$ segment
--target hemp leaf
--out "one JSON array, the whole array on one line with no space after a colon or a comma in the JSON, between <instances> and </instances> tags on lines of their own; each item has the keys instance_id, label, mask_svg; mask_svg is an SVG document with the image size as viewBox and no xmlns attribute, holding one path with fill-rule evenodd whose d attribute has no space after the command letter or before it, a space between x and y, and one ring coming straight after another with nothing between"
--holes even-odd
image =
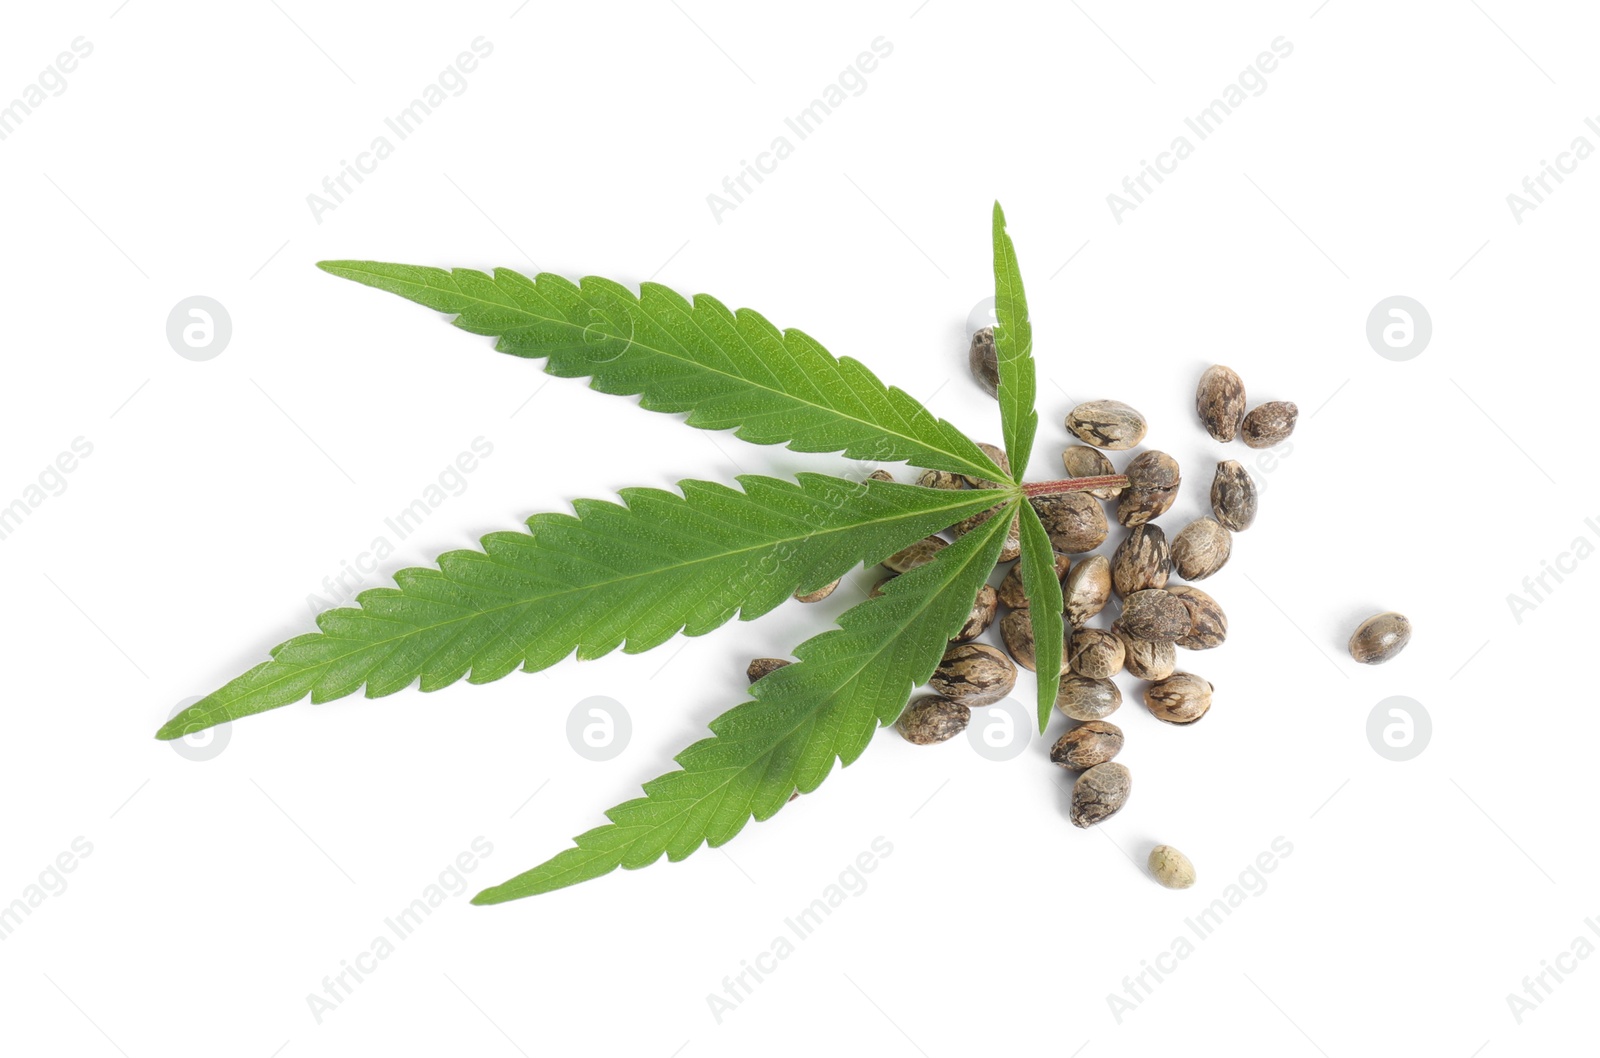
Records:
<instances>
[{"instance_id":1,"label":"hemp leaf","mask_svg":"<svg viewBox=\"0 0 1600 1058\"><path fill-rule=\"evenodd\" d=\"M551 375L589 378L592 389L636 397L646 410L684 414L691 427L732 431L749 442L922 467L992 483L994 487L960 491L807 473L794 482L753 475L739 476L740 489L695 479L678 482L679 492L627 488L618 503L580 498L570 514L535 514L524 531L484 536L480 549L446 552L433 568L403 568L392 587L364 590L355 603L318 614L316 631L283 642L261 663L172 718L156 735L166 740L302 700L323 703L361 691L373 699L416 685L428 692L464 679L477 684L577 658L648 651L679 634L699 636L733 619L753 620L798 593L809 593L962 521L972 527L928 563L903 574L794 651L799 660L753 683L750 698L712 721L711 734L677 756L678 769L645 784L645 795L609 810L609 823L577 837L575 847L475 898L493 904L546 891L727 842L752 818L762 821L860 756L877 727L893 723L961 628L996 564L1014 519L1020 519L1021 567L1037 644L1041 731L1059 684L1063 600L1050 541L1029 499L1106 484L1107 478L1020 485L1037 428L1035 367L1020 271L998 202L993 217L999 402L1010 474L967 436L851 358L836 358L800 330L779 330L757 313L645 283L637 294L610 280L436 268L353 261L321 262L323 270L454 315L456 327L497 338L498 351L542 360Z\"/></svg>"},{"instance_id":2,"label":"hemp leaf","mask_svg":"<svg viewBox=\"0 0 1600 1058\"><path fill-rule=\"evenodd\" d=\"M1032 357L1032 335L1018 261L1000 203L994 203L992 224L996 325L994 329L999 384L998 394L1008 461L1019 479L1024 478L1037 427L1035 364ZM1020 564L1036 654L1038 720L1041 733L1045 730L1059 689L1064 641L1064 596L1057 578L1052 544L1032 504L1023 504L1020 522L1021 555Z\"/></svg>"}]
</instances>

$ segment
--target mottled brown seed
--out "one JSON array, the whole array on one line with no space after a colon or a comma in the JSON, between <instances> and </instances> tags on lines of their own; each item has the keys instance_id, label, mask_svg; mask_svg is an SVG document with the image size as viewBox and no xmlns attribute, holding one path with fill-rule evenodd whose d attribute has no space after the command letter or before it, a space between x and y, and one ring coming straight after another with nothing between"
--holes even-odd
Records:
<instances>
[{"instance_id":1,"label":"mottled brown seed","mask_svg":"<svg viewBox=\"0 0 1600 1058\"><path fill-rule=\"evenodd\" d=\"M1124 631L1133 638L1156 641L1174 641L1190 632L1192 626L1188 608L1181 601L1164 589L1152 589L1133 593L1126 597L1122 614L1118 621Z\"/></svg>"},{"instance_id":2,"label":"mottled brown seed","mask_svg":"<svg viewBox=\"0 0 1600 1058\"><path fill-rule=\"evenodd\" d=\"M917 484L923 487L950 490L957 490L965 488L965 479L960 475L945 471L929 469L922 472L917 479Z\"/></svg>"},{"instance_id":3,"label":"mottled brown seed","mask_svg":"<svg viewBox=\"0 0 1600 1058\"><path fill-rule=\"evenodd\" d=\"M1056 552L1072 555L1088 552L1100 546L1107 538L1109 529L1105 513L1099 501L1084 493L1066 493L1029 499L1046 531Z\"/></svg>"},{"instance_id":4,"label":"mottled brown seed","mask_svg":"<svg viewBox=\"0 0 1600 1058\"><path fill-rule=\"evenodd\" d=\"M1001 617L999 622L1002 641L1011 658L1020 666L1030 671L1036 671L1036 643L1033 633L1030 611L1026 609L1011 609Z\"/></svg>"},{"instance_id":5,"label":"mottled brown seed","mask_svg":"<svg viewBox=\"0 0 1600 1058\"><path fill-rule=\"evenodd\" d=\"M986 522L1002 509L997 506L968 517L949 527L948 532L958 538L966 534ZM1015 560L1020 554L1020 527L1014 512L1012 521L997 562L1003 563Z\"/></svg>"},{"instance_id":6,"label":"mottled brown seed","mask_svg":"<svg viewBox=\"0 0 1600 1058\"><path fill-rule=\"evenodd\" d=\"M979 442L977 447L981 450L1009 476L1011 472L1009 460L1004 451L997 446L991 444ZM970 475L963 475L963 480L971 487L983 489L997 489L1005 487L998 483Z\"/></svg>"},{"instance_id":7,"label":"mottled brown seed","mask_svg":"<svg viewBox=\"0 0 1600 1058\"><path fill-rule=\"evenodd\" d=\"M996 563L1001 564L1015 560L1020 557L1021 550L1020 535L1020 519L1014 515L1006 537Z\"/></svg>"},{"instance_id":8,"label":"mottled brown seed","mask_svg":"<svg viewBox=\"0 0 1600 1058\"><path fill-rule=\"evenodd\" d=\"M1297 405L1292 402L1270 402L1257 406L1244 419L1239 433L1247 446L1257 449L1270 448L1287 439L1294 430L1298 415Z\"/></svg>"},{"instance_id":9,"label":"mottled brown seed","mask_svg":"<svg viewBox=\"0 0 1600 1058\"><path fill-rule=\"evenodd\" d=\"M1070 811L1071 823L1080 828L1091 827L1112 816L1125 805L1131 790L1131 773L1123 764L1113 761L1094 766L1081 774L1074 786Z\"/></svg>"},{"instance_id":10,"label":"mottled brown seed","mask_svg":"<svg viewBox=\"0 0 1600 1058\"><path fill-rule=\"evenodd\" d=\"M882 469L877 469L868 475L868 480L893 483L895 479L889 471Z\"/></svg>"},{"instance_id":11,"label":"mottled brown seed","mask_svg":"<svg viewBox=\"0 0 1600 1058\"><path fill-rule=\"evenodd\" d=\"M1196 587L1185 585L1169 587L1168 592L1185 605L1189 612L1191 623L1190 632L1174 641L1177 646L1192 650L1211 649L1221 645L1226 639L1228 624L1225 613L1213 597Z\"/></svg>"},{"instance_id":12,"label":"mottled brown seed","mask_svg":"<svg viewBox=\"0 0 1600 1058\"><path fill-rule=\"evenodd\" d=\"M1363 664L1373 665L1385 663L1400 653L1409 643L1412 633L1412 625L1406 617L1396 612L1385 612L1370 617L1360 625L1349 641L1349 652L1353 659Z\"/></svg>"},{"instance_id":13,"label":"mottled brown seed","mask_svg":"<svg viewBox=\"0 0 1600 1058\"><path fill-rule=\"evenodd\" d=\"M973 607L962 627L951 642L964 643L977 638L987 629L994 619L998 608L998 598L994 588L986 584L982 586L975 599Z\"/></svg>"},{"instance_id":14,"label":"mottled brown seed","mask_svg":"<svg viewBox=\"0 0 1600 1058\"><path fill-rule=\"evenodd\" d=\"M973 334L969 347L969 367L974 378L983 389L991 396L997 396L999 383L997 350L995 345L992 328L986 327L980 329Z\"/></svg>"},{"instance_id":15,"label":"mottled brown seed","mask_svg":"<svg viewBox=\"0 0 1600 1058\"><path fill-rule=\"evenodd\" d=\"M1080 626L1102 611L1110 599L1113 587L1109 560L1104 555L1092 555L1073 565L1068 574L1064 587L1066 617L1073 626Z\"/></svg>"},{"instance_id":16,"label":"mottled brown seed","mask_svg":"<svg viewBox=\"0 0 1600 1058\"><path fill-rule=\"evenodd\" d=\"M998 598L1001 603L1012 608L1027 608L1028 602L1023 586L1021 569L1020 565L1011 569L1003 579L998 591ZM1055 555L1054 559L1058 581L1066 577L1070 568L1070 557L1063 555Z\"/></svg>"},{"instance_id":17,"label":"mottled brown seed","mask_svg":"<svg viewBox=\"0 0 1600 1058\"><path fill-rule=\"evenodd\" d=\"M1096 400L1080 404L1069 412L1065 421L1066 428L1086 444L1109 450L1126 450L1137 446L1145 437L1147 426L1146 421L1140 413L1129 405L1113 400Z\"/></svg>"},{"instance_id":18,"label":"mottled brown seed","mask_svg":"<svg viewBox=\"0 0 1600 1058\"><path fill-rule=\"evenodd\" d=\"M896 725L907 741L919 745L928 745L943 742L964 731L970 721L970 710L967 705L936 695L926 695L912 702L901 714Z\"/></svg>"},{"instance_id":19,"label":"mottled brown seed","mask_svg":"<svg viewBox=\"0 0 1600 1058\"><path fill-rule=\"evenodd\" d=\"M1070 670L1077 675L1098 679L1109 679L1123 670L1125 657L1125 649L1120 638L1112 632L1103 629L1083 628L1073 631L1067 644L1067 659Z\"/></svg>"},{"instance_id":20,"label":"mottled brown seed","mask_svg":"<svg viewBox=\"0 0 1600 1058\"><path fill-rule=\"evenodd\" d=\"M1193 723L1202 717L1210 708L1214 689L1211 683L1197 676L1184 672L1177 672L1166 679L1151 685L1144 691L1144 699L1150 712L1160 720L1177 725Z\"/></svg>"},{"instance_id":21,"label":"mottled brown seed","mask_svg":"<svg viewBox=\"0 0 1600 1058\"><path fill-rule=\"evenodd\" d=\"M999 649L983 644L969 643L955 645L949 648L929 681L931 689L944 697L970 705L987 705L1004 698L1014 687L1017 673L1015 665Z\"/></svg>"},{"instance_id":22,"label":"mottled brown seed","mask_svg":"<svg viewBox=\"0 0 1600 1058\"><path fill-rule=\"evenodd\" d=\"M1078 445L1063 450L1063 462L1067 478L1100 477L1115 475L1116 471L1109 458L1093 447ZM1088 494L1102 500L1116 499L1124 490L1120 487L1109 486L1088 490Z\"/></svg>"},{"instance_id":23,"label":"mottled brown seed","mask_svg":"<svg viewBox=\"0 0 1600 1058\"><path fill-rule=\"evenodd\" d=\"M1171 551L1172 564L1183 579L1193 581L1206 579L1222 568L1231 556L1231 533L1213 518L1202 517L1185 526L1173 540Z\"/></svg>"},{"instance_id":24,"label":"mottled brown seed","mask_svg":"<svg viewBox=\"0 0 1600 1058\"><path fill-rule=\"evenodd\" d=\"M1083 721L1101 720L1115 712L1122 703L1122 695L1116 684L1107 679L1098 679L1075 675L1069 675L1062 678L1056 700L1056 707L1071 719Z\"/></svg>"},{"instance_id":25,"label":"mottled brown seed","mask_svg":"<svg viewBox=\"0 0 1600 1058\"><path fill-rule=\"evenodd\" d=\"M1172 564L1170 549L1164 531L1154 523L1133 527L1115 551L1111 561L1112 584L1117 594L1124 597L1137 591L1162 588L1167 585Z\"/></svg>"},{"instance_id":26,"label":"mottled brown seed","mask_svg":"<svg viewBox=\"0 0 1600 1058\"><path fill-rule=\"evenodd\" d=\"M1170 846L1158 844L1149 854L1147 864L1152 876L1159 884L1168 889L1181 890L1191 888L1195 883L1197 878L1194 866L1187 856L1180 851Z\"/></svg>"},{"instance_id":27,"label":"mottled brown seed","mask_svg":"<svg viewBox=\"0 0 1600 1058\"><path fill-rule=\"evenodd\" d=\"M1117 508L1117 517L1120 523L1129 527L1144 524L1162 515L1170 508L1177 497L1181 481L1179 466L1171 456L1159 451L1151 450L1139 454L1128 464L1125 473L1131 483L1122 495Z\"/></svg>"},{"instance_id":28,"label":"mottled brown seed","mask_svg":"<svg viewBox=\"0 0 1600 1058\"><path fill-rule=\"evenodd\" d=\"M931 536L913 544L883 561L884 566L897 573L903 573L931 562L938 552L948 546L947 542L936 536Z\"/></svg>"},{"instance_id":29,"label":"mottled brown seed","mask_svg":"<svg viewBox=\"0 0 1600 1058\"><path fill-rule=\"evenodd\" d=\"M1230 460L1219 463L1210 493L1210 500L1216 520L1231 532L1241 532L1249 528L1257 516L1258 500L1257 486L1240 462Z\"/></svg>"},{"instance_id":30,"label":"mottled brown seed","mask_svg":"<svg viewBox=\"0 0 1600 1058\"><path fill-rule=\"evenodd\" d=\"M1110 761L1120 752L1124 744L1124 733L1116 725L1102 721L1090 721L1072 729L1060 737L1050 752L1052 762L1064 768L1082 770Z\"/></svg>"},{"instance_id":31,"label":"mottled brown seed","mask_svg":"<svg viewBox=\"0 0 1600 1058\"><path fill-rule=\"evenodd\" d=\"M796 593L793 598L802 603L813 603L821 601L831 595L839 586L841 579L837 579L809 593Z\"/></svg>"},{"instance_id":32,"label":"mottled brown seed","mask_svg":"<svg viewBox=\"0 0 1600 1058\"><path fill-rule=\"evenodd\" d=\"M1196 405L1199 416L1207 431L1215 440L1226 443L1234 439L1246 414L1247 404L1244 384L1239 375L1230 368L1222 365L1214 365L1204 372L1197 388Z\"/></svg>"},{"instance_id":33,"label":"mottled brown seed","mask_svg":"<svg viewBox=\"0 0 1600 1058\"><path fill-rule=\"evenodd\" d=\"M1125 648L1125 668L1131 675L1144 680L1159 681L1171 676L1176 670L1176 647L1173 641L1152 641L1136 639L1129 635L1118 625L1113 625L1113 629L1122 640Z\"/></svg>"},{"instance_id":34,"label":"mottled brown seed","mask_svg":"<svg viewBox=\"0 0 1600 1058\"><path fill-rule=\"evenodd\" d=\"M774 658L755 658L747 668L747 675L749 682L753 683L779 668L792 664L789 660Z\"/></svg>"}]
</instances>

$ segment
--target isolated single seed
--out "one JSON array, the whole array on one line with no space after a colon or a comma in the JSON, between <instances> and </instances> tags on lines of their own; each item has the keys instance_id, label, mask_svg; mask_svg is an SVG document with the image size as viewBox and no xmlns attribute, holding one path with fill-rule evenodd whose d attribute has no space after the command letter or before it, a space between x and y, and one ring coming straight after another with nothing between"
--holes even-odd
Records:
<instances>
[{"instance_id":1,"label":"isolated single seed","mask_svg":"<svg viewBox=\"0 0 1600 1058\"><path fill-rule=\"evenodd\" d=\"M998 601L1011 608L1026 608L1029 604L1024 590L1020 565L1009 570L998 590ZM1054 555L1057 581L1066 577L1070 568L1070 558L1065 555Z\"/></svg>"},{"instance_id":2,"label":"isolated single seed","mask_svg":"<svg viewBox=\"0 0 1600 1058\"><path fill-rule=\"evenodd\" d=\"M1171 641L1153 641L1136 639L1129 635L1121 628L1120 623L1112 627L1123 642L1125 649L1125 669L1136 678L1152 681L1164 680L1176 671L1176 644Z\"/></svg>"},{"instance_id":3,"label":"isolated single seed","mask_svg":"<svg viewBox=\"0 0 1600 1058\"><path fill-rule=\"evenodd\" d=\"M1073 673L1090 678L1108 679L1123 670L1125 656L1125 649L1120 638L1112 632L1103 629L1081 628L1073 631L1067 644L1067 654L1068 666Z\"/></svg>"},{"instance_id":4,"label":"isolated single seed","mask_svg":"<svg viewBox=\"0 0 1600 1058\"><path fill-rule=\"evenodd\" d=\"M1070 811L1071 822L1077 827L1086 828L1093 826L1112 816L1125 805L1131 790L1131 773L1123 764L1113 761L1097 765L1082 773L1074 786Z\"/></svg>"},{"instance_id":5,"label":"isolated single seed","mask_svg":"<svg viewBox=\"0 0 1600 1058\"><path fill-rule=\"evenodd\" d=\"M1353 659L1363 664L1374 665L1385 663L1400 653L1409 643L1412 633L1412 625L1406 617L1396 612L1385 612L1370 617L1359 626L1349 641L1349 652Z\"/></svg>"},{"instance_id":6,"label":"isolated single seed","mask_svg":"<svg viewBox=\"0 0 1600 1058\"><path fill-rule=\"evenodd\" d=\"M747 676L750 683L754 683L777 669L787 666L791 664L790 660L775 658L757 658L752 660L747 669Z\"/></svg>"},{"instance_id":7,"label":"isolated single seed","mask_svg":"<svg viewBox=\"0 0 1600 1058\"><path fill-rule=\"evenodd\" d=\"M1112 476L1116 474L1115 468L1108 457L1093 447L1079 445L1064 449L1062 458L1066 476L1072 478ZM1109 486L1088 490L1088 494L1102 500L1110 500L1119 497L1123 490L1121 486Z\"/></svg>"},{"instance_id":8,"label":"isolated single seed","mask_svg":"<svg viewBox=\"0 0 1600 1058\"><path fill-rule=\"evenodd\" d=\"M969 348L969 367L974 378L983 389L991 396L997 396L999 383L997 352L991 327L984 327L973 333Z\"/></svg>"},{"instance_id":9,"label":"isolated single seed","mask_svg":"<svg viewBox=\"0 0 1600 1058\"><path fill-rule=\"evenodd\" d=\"M1219 463L1210 493L1210 500L1216 520L1231 532L1241 532L1249 528L1257 515L1258 499L1257 487L1247 471L1239 462L1230 460Z\"/></svg>"},{"instance_id":10,"label":"isolated single seed","mask_svg":"<svg viewBox=\"0 0 1600 1058\"><path fill-rule=\"evenodd\" d=\"M1030 611L1025 609L1010 609L1000 620L1000 629L1002 641L1011 658L1020 666L1030 671L1036 671L1036 643L1033 632Z\"/></svg>"},{"instance_id":11,"label":"isolated single seed","mask_svg":"<svg viewBox=\"0 0 1600 1058\"><path fill-rule=\"evenodd\" d=\"M1086 444L1109 450L1126 450L1137 446L1144 438L1147 428L1146 420L1137 410L1122 402L1111 400L1096 400L1080 404L1069 412L1065 421L1066 428Z\"/></svg>"},{"instance_id":12,"label":"isolated single seed","mask_svg":"<svg viewBox=\"0 0 1600 1058\"><path fill-rule=\"evenodd\" d=\"M1118 623L1129 636L1138 639L1158 641L1174 641L1191 632L1192 622L1188 608L1177 598L1164 589L1151 589L1130 594L1125 600L1123 611Z\"/></svg>"},{"instance_id":13,"label":"isolated single seed","mask_svg":"<svg viewBox=\"0 0 1600 1058\"><path fill-rule=\"evenodd\" d=\"M1180 577L1186 580L1195 581L1206 579L1222 568L1230 557L1232 544L1230 531L1213 518L1203 517L1190 523L1174 538L1171 549L1171 560Z\"/></svg>"},{"instance_id":14,"label":"isolated single seed","mask_svg":"<svg viewBox=\"0 0 1600 1058\"><path fill-rule=\"evenodd\" d=\"M1196 883L1196 872L1190 859L1180 851L1168 845L1158 845L1150 852L1147 863L1151 874L1157 882L1168 889L1181 890L1190 888Z\"/></svg>"},{"instance_id":15,"label":"isolated single seed","mask_svg":"<svg viewBox=\"0 0 1600 1058\"><path fill-rule=\"evenodd\" d=\"M1121 751L1125 740L1122 730L1114 724L1102 721L1090 721L1072 729L1061 736L1051 749L1050 755L1052 762L1062 767L1077 770L1087 769L1111 760Z\"/></svg>"},{"instance_id":16,"label":"isolated single seed","mask_svg":"<svg viewBox=\"0 0 1600 1058\"><path fill-rule=\"evenodd\" d=\"M968 642L980 636L992 623L998 608L998 597L994 588L986 584L978 591L973 607L962 627L951 641L958 643Z\"/></svg>"},{"instance_id":17,"label":"isolated single seed","mask_svg":"<svg viewBox=\"0 0 1600 1058\"><path fill-rule=\"evenodd\" d=\"M941 470L930 469L922 471L917 480L917 484L923 487L950 490L957 490L965 488L966 484L965 479L960 475Z\"/></svg>"},{"instance_id":18,"label":"isolated single seed","mask_svg":"<svg viewBox=\"0 0 1600 1058\"><path fill-rule=\"evenodd\" d=\"M1167 585L1172 564L1170 549L1164 531L1155 524L1144 524L1131 529L1114 553L1111 562L1112 583L1117 594L1124 597L1136 591L1163 588Z\"/></svg>"},{"instance_id":19,"label":"isolated single seed","mask_svg":"<svg viewBox=\"0 0 1600 1058\"><path fill-rule=\"evenodd\" d=\"M1294 430L1298 415L1297 405L1292 402L1270 402L1258 406L1245 417L1240 430L1241 436L1247 446L1257 449L1270 448L1287 439Z\"/></svg>"},{"instance_id":20,"label":"isolated single seed","mask_svg":"<svg viewBox=\"0 0 1600 1058\"><path fill-rule=\"evenodd\" d=\"M1222 365L1214 365L1204 372L1197 388L1196 405L1199 416L1207 431L1215 440L1226 443L1234 439L1246 414L1246 398L1244 384L1239 375L1230 368Z\"/></svg>"},{"instance_id":21,"label":"isolated single seed","mask_svg":"<svg viewBox=\"0 0 1600 1058\"><path fill-rule=\"evenodd\" d=\"M1122 695L1116 684L1107 679L1098 679L1075 675L1066 675L1061 681L1056 700L1056 707L1071 719L1083 721L1101 720L1115 712L1122 703Z\"/></svg>"},{"instance_id":22,"label":"isolated single seed","mask_svg":"<svg viewBox=\"0 0 1600 1058\"><path fill-rule=\"evenodd\" d=\"M883 561L884 566L897 573L903 573L931 562L938 552L948 546L947 542L936 536L930 536L892 555Z\"/></svg>"},{"instance_id":23,"label":"isolated single seed","mask_svg":"<svg viewBox=\"0 0 1600 1058\"><path fill-rule=\"evenodd\" d=\"M1105 513L1100 503L1087 493L1078 492L1036 497L1029 499L1047 533L1056 552L1071 555L1092 551L1106 541L1109 529Z\"/></svg>"},{"instance_id":24,"label":"isolated single seed","mask_svg":"<svg viewBox=\"0 0 1600 1058\"><path fill-rule=\"evenodd\" d=\"M1160 720L1177 725L1193 724L1210 709L1214 687L1207 681L1190 673L1178 672L1166 679L1151 685L1144 691L1144 699L1150 712Z\"/></svg>"},{"instance_id":25,"label":"isolated single seed","mask_svg":"<svg viewBox=\"0 0 1600 1058\"><path fill-rule=\"evenodd\" d=\"M894 483L895 479L889 471L882 469L877 469L868 475L867 479L873 481Z\"/></svg>"},{"instance_id":26,"label":"isolated single seed","mask_svg":"<svg viewBox=\"0 0 1600 1058\"><path fill-rule=\"evenodd\" d=\"M966 729L970 721L970 710L967 705L936 695L926 695L912 702L901 714L896 725L907 741L919 745L935 744L948 740Z\"/></svg>"},{"instance_id":27,"label":"isolated single seed","mask_svg":"<svg viewBox=\"0 0 1600 1058\"><path fill-rule=\"evenodd\" d=\"M1144 524L1162 515L1170 508L1177 497L1181 481L1179 466L1171 456L1159 451L1151 450L1139 454L1130 461L1125 471L1130 483L1120 498L1116 515L1120 523L1129 527Z\"/></svg>"},{"instance_id":28,"label":"isolated single seed","mask_svg":"<svg viewBox=\"0 0 1600 1058\"><path fill-rule=\"evenodd\" d=\"M802 603L813 603L821 601L829 596L837 589L841 582L842 577L809 593L796 593L793 598Z\"/></svg>"},{"instance_id":29,"label":"isolated single seed","mask_svg":"<svg viewBox=\"0 0 1600 1058\"><path fill-rule=\"evenodd\" d=\"M1175 641L1176 646L1192 650L1205 650L1219 646L1226 640L1228 625L1226 615L1214 598L1200 589L1189 585L1168 587L1168 593L1183 603L1189 612L1191 627L1189 632Z\"/></svg>"},{"instance_id":30,"label":"isolated single seed","mask_svg":"<svg viewBox=\"0 0 1600 1058\"><path fill-rule=\"evenodd\" d=\"M1109 560L1104 555L1092 555L1072 565L1064 584L1065 614L1069 622L1075 626L1080 626L1102 611L1110 599L1113 587Z\"/></svg>"},{"instance_id":31,"label":"isolated single seed","mask_svg":"<svg viewBox=\"0 0 1600 1058\"><path fill-rule=\"evenodd\" d=\"M1015 687L1016 667L999 649L983 644L970 643L950 646L928 683L933 691L949 699L971 705L988 705L1003 698Z\"/></svg>"},{"instance_id":32,"label":"isolated single seed","mask_svg":"<svg viewBox=\"0 0 1600 1058\"><path fill-rule=\"evenodd\" d=\"M981 450L1009 476L1011 471L1008 457L1002 449L992 444L978 442L977 447ZM963 480L972 487L983 489L997 489L1005 487L998 483L970 475L963 475Z\"/></svg>"}]
</instances>

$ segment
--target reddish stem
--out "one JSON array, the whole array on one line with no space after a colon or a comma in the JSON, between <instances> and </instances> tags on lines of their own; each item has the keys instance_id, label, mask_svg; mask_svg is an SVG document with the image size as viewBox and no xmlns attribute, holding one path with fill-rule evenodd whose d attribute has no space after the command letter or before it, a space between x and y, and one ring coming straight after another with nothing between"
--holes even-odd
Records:
<instances>
[{"instance_id":1,"label":"reddish stem","mask_svg":"<svg viewBox=\"0 0 1600 1058\"><path fill-rule=\"evenodd\" d=\"M1130 483L1126 475L1110 475L1104 476L1067 479L1046 482L1026 483L1021 486L1024 495L1030 498L1084 491L1102 488L1127 488Z\"/></svg>"}]
</instances>

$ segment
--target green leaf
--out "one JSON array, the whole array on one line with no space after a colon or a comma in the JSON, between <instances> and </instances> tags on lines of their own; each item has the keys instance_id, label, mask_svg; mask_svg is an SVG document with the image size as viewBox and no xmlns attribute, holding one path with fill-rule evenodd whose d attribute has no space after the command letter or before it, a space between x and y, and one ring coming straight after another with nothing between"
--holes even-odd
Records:
<instances>
[{"instance_id":1,"label":"green leaf","mask_svg":"<svg viewBox=\"0 0 1600 1058\"><path fill-rule=\"evenodd\" d=\"M857 605L842 616L839 628L810 639L796 648L797 663L778 669L751 686L753 699L721 715L710 725L713 735L690 746L675 759L681 768L646 783L644 795L608 811L610 822L575 838L576 845L539 866L475 897L476 904L497 903L558 889L603 875L618 867L637 868L655 862L664 852L671 861L682 860L705 843L716 848L731 839L752 817L763 821L778 812L796 791L814 791L839 761L847 766L859 757L878 725L892 723L905 706L911 690L931 674L995 564L1011 518L993 517L926 564L889 581L882 596Z\"/></svg>"},{"instance_id":2,"label":"green leaf","mask_svg":"<svg viewBox=\"0 0 1600 1058\"><path fill-rule=\"evenodd\" d=\"M1054 548L1032 503L1023 502L1020 520L1021 553L1019 562L1034 640L1038 695L1037 705L1040 732L1046 729L1059 690L1061 662L1064 649L1064 596L1062 584L1056 574Z\"/></svg>"},{"instance_id":3,"label":"green leaf","mask_svg":"<svg viewBox=\"0 0 1600 1058\"><path fill-rule=\"evenodd\" d=\"M799 452L841 452L855 459L908 463L1004 483L1012 482L971 440L900 389L887 387L857 360L835 357L798 329L781 331L752 310L731 311L706 294L691 301L663 286L644 282L638 296L614 281L589 276L577 284L547 272L531 280L509 269L492 273L356 261L324 261L318 266L333 274L400 295L441 312L456 314L455 325L473 333L499 336L496 349L519 356L548 358L544 370L562 377L591 376L591 387L610 394L639 395L642 408L663 412L687 412L690 426L732 431L756 444L785 444Z\"/></svg>"},{"instance_id":4,"label":"green leaf","mask_svg":"<svg viewBox=\"0 0 1600 1058\"><path fill-rule=\"evenodd\" d=\"M1008 459L1018 482L1024 478L1037 428L1036 393L1036 368L1031 354L1032 338L1020 269L1012 241L1006 231L1004 214L997 200L993 210L993 240L996 324L994 331L999 377L998 397L1002 420L1002 431Z\"/></svg>"},{"instance_id":5,"label":"green leaf","mask_svg":"<svg viewBox=\"0 0 1600 1058\"><path fill-rule=\"evenodd\" d=\"M682 496L653 488L624 490L624 505L592 500L575 501L575 515L541 514L528 520L529 532L499 532L482 538L482 550L457 550L440 556L437 569L411 567L395 574L396 587L361 592L357 608L333 609L317 617L319 631L294 638L272 650L272 657L171 719L156 736L172 740L216 724L297 702L308 694L319 704L365 689L368 697L386 696L419 681L423 691L437 690L467 676L476 684L499 679L520 666L534 672L577 652L580 658L596 658L619 647L632 654L656 646L680 632L699 636L738 615L747 620L768 612L795 592L816 590L860 563L871 564L996 502L994 491L953 491L803 473L798 484L760 476L740 477L744 491L704 481L681 481Z\"/></svg>"}]
</instances>

